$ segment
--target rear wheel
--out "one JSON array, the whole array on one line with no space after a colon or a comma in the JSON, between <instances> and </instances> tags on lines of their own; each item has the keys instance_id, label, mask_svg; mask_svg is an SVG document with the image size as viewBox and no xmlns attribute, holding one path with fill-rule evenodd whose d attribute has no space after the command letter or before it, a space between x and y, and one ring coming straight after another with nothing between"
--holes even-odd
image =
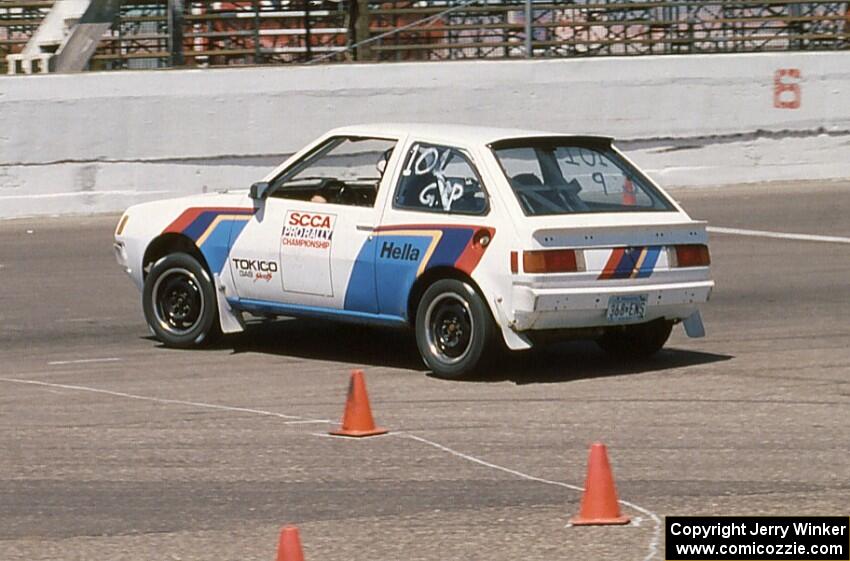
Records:
<instances>
[{"instance_id":1,"label":"rear wheel","mask_svg":"<svg viewBox=\"0 0 850 561\"><path fill-rule=\"evenodd\" d=\"M181 348L187 348L208 342L219 335L217 303L214 285L208 273L195 257L185 253L175 253L166 256L155 263L145 280L143 294L143 307L146 320L157 338L167 346Z\"/></svg>"},{"instance_id":2,"label":"rear wheel","mask_svg":"<svg viewBox=\"0 0 850 561\"><path fill-rule=\"evenodd\" d=\"M485 303L469 283L453 279L443 279L432 284L424 293L417 309L415 326L417 344L424 361L436 376L451 379L457 379L474 372L494 336L495 327Z\"/></svg>"},{"instance_id":3,"label":"rear wheel","mask_svg":"<svg viewBox=\"0 0 850 561\"><path fill-rule=\"evenodd\" d=\"M624 326L607 330L604 335L597 340L598 345L608 353L624 358L643 358L651 356L663 348L671 333L673 322L663 319L658 319L648 323Z\"/></svg>"}]
</instances>

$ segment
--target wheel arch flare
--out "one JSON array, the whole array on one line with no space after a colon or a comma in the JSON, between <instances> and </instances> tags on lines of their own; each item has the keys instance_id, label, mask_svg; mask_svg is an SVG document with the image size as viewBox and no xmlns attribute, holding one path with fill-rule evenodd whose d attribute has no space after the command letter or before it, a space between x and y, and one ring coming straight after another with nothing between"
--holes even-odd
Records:
<instances>
[{"instance_id":1,"label":"wheel arch flare","mask_svg":"<svg viewBox=\"0 0 850 561\"><path fill-rule=\"evenodd\" d=\"M226 263L231 246L257 210L256 208L234 207L192 207L185 210L162 231L146 248L143 260L143 270L161 257L176 250L188 252L198 259L209 275L214 285L218 307L220 327L225 334L244 330L241 316L232 309L224 296L221 275Z\"/></svg>"},{"instance_id":2,"label":"wheel arch flare","mask_svg":"<svg viewBox=\"0 0 850 561\"><path fill-rule=\"evenodd\" d=\"M240 207L191 207L184 211L164 229L158 238L152 242L151 246L160 239L187 240L193 245L203 258L211 274L219 275L224 268L232 243L242 231L257 209Z\"/></svg>"}]
</instances>

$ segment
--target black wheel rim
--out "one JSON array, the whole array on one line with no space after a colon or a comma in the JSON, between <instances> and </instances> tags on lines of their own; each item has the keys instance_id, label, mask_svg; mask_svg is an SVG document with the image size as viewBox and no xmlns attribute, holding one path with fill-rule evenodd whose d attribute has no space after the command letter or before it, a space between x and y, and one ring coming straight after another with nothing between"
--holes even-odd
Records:
<instances>
[{"instance_id":1,"label":"black wheel rim","mask_svg":"<svg viewBox=\"0 0 850 561\"><path fill-rule=\"evenodd\" d=\"M189 270L182 268L174 268L163 272L156 281L152 293L154 311L157 321L162 329L175 335L183 335L193 330L201 320L205 307L204 295L197 277Z\"/></svg>"},{"instance_id":2,"label":"black wheel rim","mask_svg":"<svg viewBox=\"0 0 850 561\"><path fill-rule=\"evenodd\" d=\"M474 323L468 302L459 295L450 293L440 295L431 302L426 310L425 325L428 343L431 353L443 362L451 364L459 362L465 358L470 350L474 335Z\"/></svg>"}]
</instances>

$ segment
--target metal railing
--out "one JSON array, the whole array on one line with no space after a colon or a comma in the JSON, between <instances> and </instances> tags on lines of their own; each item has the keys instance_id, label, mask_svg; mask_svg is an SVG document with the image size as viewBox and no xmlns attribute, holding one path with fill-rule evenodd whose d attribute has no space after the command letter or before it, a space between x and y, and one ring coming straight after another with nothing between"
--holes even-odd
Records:
<instances>
[{"instance_id":1,"label":"metal railing","mask_svg":"<svg viewBox=\"0 0 850 561\"><path fill-rule=\"evenodd\" d=\"M850 49L850 2L802 2L787 0L764 1L612 0L559 1L547 0L260 0L223 2L204 0L126 0L108 33L103 37L89 67L99 69L335 62L354 60L391 61L537 57L555 57ZM0 0L0 55L19 51L54 2L45 0Z\"/></svg>"},{"instance_id":2,"label":"metal railing","mask_svg":"<svg viewBox=\"0 0 850 561\"><path fill-rule=\"evenodd\" d=\"M120 16L92 59L92 66L99 68L137 68L144 64L151 66L222 66L229 65L306 62L316 55L346 48L349 34L347 4L339 2L277 2L273 1L215 2L205 0L186 2L178 15L169 12L169 5L160 2L124 4ZM179 27L179 33L173 34L174 27Z\"/></svg>"},{"instance_id":3,"label":"metal railing","mask_svg":"<svg viewBox=\"0 0 850 561\"><path fill-rule=\"evenodd\" d=\"M0 73L6 73L6 55L20 52L34 33L53 5L53 0L23 0L21 1L0 1Z\"/></svg>"},{"instance_id":4,"label":"metal railing","mask_svg":"<svg viewBox=\"0 0 850 561\"><path fill-rule=\"evenodd\" d=\"M494 57L552 57L700 53L841 49L850 48L850 2L793 2L789 0L775 0L771 2L739 1L648 1L597 0L582 2L477 2L443 17L426 28L389 36L371 47L379 60L431 60ZM418 3L396 0L382 3L370 11L374 23L369 29L374 35L391 29L407 18L422 18L444 9L432 1L426 7Z\"/></svg>"}]
</instances>

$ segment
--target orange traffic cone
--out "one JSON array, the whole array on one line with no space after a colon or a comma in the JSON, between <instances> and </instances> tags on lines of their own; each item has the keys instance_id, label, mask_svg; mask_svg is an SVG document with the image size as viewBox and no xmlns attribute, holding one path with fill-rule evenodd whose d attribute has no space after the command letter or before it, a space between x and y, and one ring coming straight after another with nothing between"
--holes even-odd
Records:
<instances>
[{"instance_id":1,"label":"orange traffic cone","mask_svg":"<svg viewBox=\"0 0 850 561\"><path fill-rule=\"evenodd\" d=\"M335 431L330 432L331 435L355 437L362 437L378 435L388 433L387 429L379 428L375 426L369 402L362 370L354 370L351 375L346 404L341 426Z\"/></svg>"},{"instance_id":2,"label":"orange traffic cone","mask_svg":"<svg viewBox=\"0 0 850 561\"><path fill-rule=\"evenodd\" d=\"M630 178L626 177L623 185L622 204L626 206L635 206L637 203L636 193L634 185Z\"/></svg>"},{"instance_id":3,"label":"orange traffic cone","mask_svg":"<svg viewBox=\"0 0 850 561\"><path fill-rule=\"evenodd\" d=\"M626 524L630 521L629 517L621 515L614 481L605 445L600 443L594 443L591 447L586 481L579 514L569 520L572 525L605 525Z\"/></svg>"},{"instance_id":4,"label":"orange traffic cone","mask_svg":"<svg viewBox=\"0 0 850 561\"><path fill-rule=\"evenodd\" d=\"M304 561L304 558L298 528L290 525L282 528L280 535L276 561Z\"/></svg>"}]
</instances>

